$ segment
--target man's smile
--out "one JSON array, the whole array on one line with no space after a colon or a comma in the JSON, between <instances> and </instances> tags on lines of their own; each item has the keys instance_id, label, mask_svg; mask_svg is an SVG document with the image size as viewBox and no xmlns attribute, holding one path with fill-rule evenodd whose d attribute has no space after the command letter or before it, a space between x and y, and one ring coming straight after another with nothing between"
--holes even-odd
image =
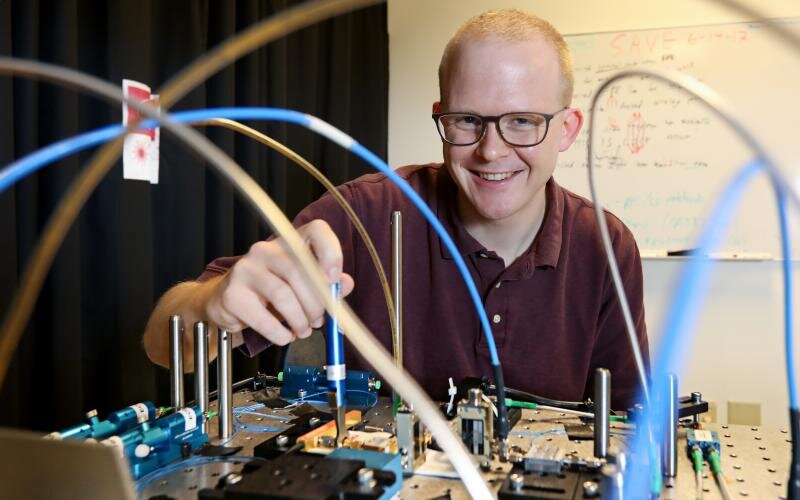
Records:
<instances>
[{"instance_id":1,"label":"man's smile","mask_svg":"<svg viewBox=\"0 0 800 500\"><path fill-rule=\"evenodd\" d=\"M484 181L496 183L502 182L510 179L523 171L524 170L519 170L499 172L485 172L473 170L468 170L472 175Z\"/></svg>"}]
</instances>

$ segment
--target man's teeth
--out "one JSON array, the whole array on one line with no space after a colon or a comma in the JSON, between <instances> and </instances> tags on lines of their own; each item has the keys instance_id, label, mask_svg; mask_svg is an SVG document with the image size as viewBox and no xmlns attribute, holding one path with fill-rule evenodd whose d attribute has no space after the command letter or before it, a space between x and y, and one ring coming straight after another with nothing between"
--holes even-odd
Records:
<instances>
[{"instance_id":1,"label":"man's teeth","mask_svg":"<svg viewBox=\"0 0 800 500\"><path fill-rule=\"evenodd\" d=\"M479 172L478 174L482 179L492 181L501 181L506 179L512 176L514 172L494 173L489 173Z\"/></svg>"}]
</instances>

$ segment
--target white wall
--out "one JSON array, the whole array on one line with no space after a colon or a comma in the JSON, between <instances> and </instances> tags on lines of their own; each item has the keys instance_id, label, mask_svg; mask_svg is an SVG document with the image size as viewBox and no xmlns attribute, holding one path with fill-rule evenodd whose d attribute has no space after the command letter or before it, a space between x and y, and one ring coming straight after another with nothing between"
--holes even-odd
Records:
<instances>
[{"instance_id":1,"label":"white wall","mask_svg":"<svg viewBox=\"0 0 800 500\"><path fill-rule=\"evenodd\" d=\"M436 73L441 52L449 37L465 19L484 10L499 7L515 7L534 12L550 21L564 34L658 28L733 22L747 20L713 3L696 0L618 0L518 1L450 0L388 0L388 23L390 46L389 161L393 166L441 160L441 145L430 116L432 102L438 98ZM688 349L686 370L681 376L681 393L699 389L707 399L717 402L719 420L725 422L727 400L762 402L762 422L776 426L786 426L788 406L782 343L782 306L780 262L767 262L720 262L709 292L694 344ZM648 260L644 262L645 282L645 302L652 345L657 346L660 324L671 297L670 289L682 261ZM800 1L761 0L757 5L768 17L800 17ZM795 282L800 277L795 270Z\"/></svg>"}]
</instances>

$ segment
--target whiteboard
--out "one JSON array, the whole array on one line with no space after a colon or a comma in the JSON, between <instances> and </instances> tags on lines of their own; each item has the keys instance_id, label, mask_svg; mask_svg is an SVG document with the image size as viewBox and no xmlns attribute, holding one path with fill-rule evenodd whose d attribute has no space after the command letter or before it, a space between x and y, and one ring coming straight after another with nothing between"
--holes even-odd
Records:
<instances>
[{"instance_id":1,"label":"whiteboard","mask_svg":"<svg viewBox=\"0 0 800 500\"><path fill-rule=\"evenodd\" d=\"M737 136L694 99L672 86L644 77L622 79L607 89L598 102L594 134L595 176L602 205L623 220L632 230L643 253L692 248L714 202L731 176L753 156ZM586 120L583 130L571 148L561 154L555 176L560 184L589 198L586 168L588 113L593 93L614 71L639 67L677 70L695 77L723 95L767 149L785 167L787 176L796 178L800 147L800 55L793 53L767 33L762 23L736 23L715 25L565 36L573 54L575 77L574 105L584 110ZM747 190L721 251L731 254L765 254L780 257L780 237L776 206L769 183L762 176ZM800 32L800 18L779 21ZM800 254L795 242L793 254L796 259Z\"/></svg>"}]
</instances>

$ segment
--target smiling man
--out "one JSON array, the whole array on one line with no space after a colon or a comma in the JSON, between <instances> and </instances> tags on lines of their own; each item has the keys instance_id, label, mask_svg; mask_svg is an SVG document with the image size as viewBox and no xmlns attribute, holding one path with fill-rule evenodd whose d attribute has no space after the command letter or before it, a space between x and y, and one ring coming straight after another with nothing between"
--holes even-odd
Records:
<instances>
[{"instance_id":1,"label":"smiling man","mask_svg":"<svg viewBox=\"0 0 800 500\"><path fill-rule=\"evenodd\" d=\"M623 409L638 396L639 383L620 308L612 283L590 202L558 185L552 177L559 153L570 147L582 127L582 112L571 106L573 78L569 52L561 35L545 20L516 10L486 12L467 21L447 44L440 66L440 101L433 104L433 118L443 143L444 163L399 168L399 172L434 210L462 252L489 314L507 386L556 399L579 400L591 395L593 369L604 366L612 372L612 406ZM448 252L417 210L383 175L373 174L356 179L338 188L361 217L388 269L390 252L389 221L393 210L404 212L404 360L406 368L434 398L445 398L449 377L491 375L489 351L466 289ZM143 342L150 358L161 365L167 364L167 317L180 313L188 323L201 319L236 333L236 341L251 356L270 345L307 337L322 324L324 310L277 239L254 244L245 256L220 258L210 264L198 281L182 283L166 293L151 316ZM329 195L306 207L294 221L333 282L340 279L351 306L388 349L391 345L389 321L377 277L366 250L344 214ZM648 350L642 295L642 274L639 253L630 231L613 214L605 213L644 355ZM351 347L347 354L348 368L369 368Z\"/></svg>"}]
</instances>

